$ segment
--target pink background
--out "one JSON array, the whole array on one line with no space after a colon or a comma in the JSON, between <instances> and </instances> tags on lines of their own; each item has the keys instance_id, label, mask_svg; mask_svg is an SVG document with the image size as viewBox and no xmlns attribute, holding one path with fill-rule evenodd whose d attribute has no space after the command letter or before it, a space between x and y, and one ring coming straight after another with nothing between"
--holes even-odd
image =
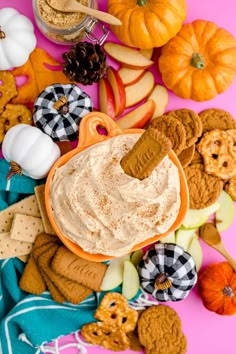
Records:
<instances>
[{"instance_id":1,"label":"pink background","mask_svg":"<svg viewBox=\"0 0 236 354\"><path fill-rule=\"evenodd\" d=\"M178 313L182 321L183 330L187 337L188 341L188 354L224 354L236 354L235 343L236 316L220 316L210 312L203 307L201 300L197 292L197 287L195 287L186 300L176 303L168 303L168 305L174 308ZM236 38L236 30L235 11L236 9L235 0L220 0L216 1L210 0L187 0L188 6L188 14L186 22L198 19L210 20L223 27L233 34ZM227 91L211 101L200 103L195 102L178 98L170 92L167 110L181 108L190 108L199 112L204 109L209 108L221 108L227 110L236 117L236 79L233 84ZM45 49L54 57L60 61L62 52L68 50L68 47L60 46L54 44L45 39L37 29L33 18L32 11L31 0L0 0L0 8L7 7L14 7L27 16L32 20L35 26L35 32L37 36L37 46ZM236 258L236 237L235 233L236 223L236 215L234 223L226 232L222 233L222 237L226 247L234 258ZM215 251L202 243L204 258L203 267L213 262L218 262L223 261L223 257ZM91 96L94 101L94 106L97 107L97 85L83 88ZM89 354L113 353L112 352L101 348L91 347L87 350ZM61 354L74 354L78 353L78 349L61 350ZM99 8L105 11L107 2L106 0L98 0ZM73 336L70 335L60 340L60 344L73 341ZM157 83L162 82L155 67L152 68L155 73ZM114 36L110 33L109 40L115 40ZM134 353L130 351L126 351L127 354Z\"/></svg>"}]
</instances>

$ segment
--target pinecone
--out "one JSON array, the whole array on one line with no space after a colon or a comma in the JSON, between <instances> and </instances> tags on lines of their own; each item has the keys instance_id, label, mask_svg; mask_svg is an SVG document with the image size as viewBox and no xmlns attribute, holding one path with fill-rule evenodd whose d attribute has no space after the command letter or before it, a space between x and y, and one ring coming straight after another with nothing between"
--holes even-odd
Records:
<instances>
[{"instance_id":1,"label":"pinecone","mask_svg":"<svg viewBox=\"0 0 236 354\"><path fill-rule=\"evenodd\" d=\"M80 83L84 85L90 85L95 82L98 82L100 78L104 77L107 67L106 56L99 44L92 44L88 42L80 42L72 47L68 53L63 53L62 56L65 62L62 64L64 73L69 79L71 81Z\"/></svg>"}]
</instances>

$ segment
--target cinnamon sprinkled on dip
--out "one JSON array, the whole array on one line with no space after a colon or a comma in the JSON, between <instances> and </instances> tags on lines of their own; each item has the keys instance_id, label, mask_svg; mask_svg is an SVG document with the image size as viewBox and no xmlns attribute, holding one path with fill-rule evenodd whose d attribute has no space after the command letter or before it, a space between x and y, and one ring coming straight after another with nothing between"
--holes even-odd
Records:
<instances>
[{"instance_id":1,"label":"cinnamon sprinkled on dip","mask_svg":"<svg viewBox=\"0 0 236 354\"><path fill-rule=\"evenodd\" d=\"M117 136L96 144L77 154L64 165L56 170L51 186L50 195L52 208L55 221L64 236L76 243L84 250L89 253L98 253L111 256L118 256L128 253L133 246L153 236L167 231L174 222L180 209L180 186L178 170L172 161L166 156L153 171L150 176L142 180L128 176L120 165L120 160L133 146L141 134L127 134Z\"/></svg>"}]
</instances>

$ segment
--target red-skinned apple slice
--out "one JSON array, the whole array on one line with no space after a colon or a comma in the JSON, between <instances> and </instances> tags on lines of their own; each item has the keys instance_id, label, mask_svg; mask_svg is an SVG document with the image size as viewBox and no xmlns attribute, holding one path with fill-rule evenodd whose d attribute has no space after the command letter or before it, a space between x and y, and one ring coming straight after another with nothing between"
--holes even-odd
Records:
<instances>
[{"instance_id":1,"label":"red-skinned apple slice","mask_svg":"<svg viewBox=\"0 0 236 354\"><path fill-rule=\"evenodd\" d=\"M119 74L124 85L127 86L133 84L139 80L144 73L145 71L145 69L141 69L137 70L128 68L123 66L118 71Z\"/></svg>"},{"instance_id":2,"label":"red-skinned apple slice","mask_svg":"<svg viewBox=\"0 0 236 354\"><path fill-rule=\"evenodd\" d=\"M137 128L143 128L151 118L155 109L155 103L151 100L149 100L128 113L118 120L116 122L118 126L122 129Z\"/></svg>"},{"instance_id":3,"label":"red-skinned apple slice","mask_svg":"<svg viewBox=\"0 0 236 354\"><path fill-rule=\"evenodd\" d=\"M101 112L105 113L111 117L112 118L116 117L115 116L115 100L113 91L111 86L108 80L104 77L99 80L98 94L99 98L99 107Z\"/></svg>"},{"instance_id":4,"label":"red-skinned apple slice","mask_svg":"<svg viewBox=\"0 0 236 354\"><path fill-rule=\"evenodd\" d=\"M115 107L115 116L118 116L122 114L126 106L126 99L125 88L123 83L118 73L114 68L110 67L107 70L107 78L111 86L114 95Z\"/></svg>"},{"instance_id":5,"label":"red-skinned apple slice","mask_svg":"<svg viewBox=\"0 0 236 354\"><path fill-rule=\"evenodd\" d=\"M123 66L119 69L119 71L118 72L125 86L132 84L138 81L144 73L145 71L145 69L133 69ZM146 57L146 58L151 59L153 53L153 49L140 49L139 52Z\"/></svg>"},{"instance_id":6,"label":"red-skinned apple slice","mask_svg":"<svg viewBox=\"0 0 236 354\"><path fill-rule=\"evenodd\" d=\"M155 80L153 74L149 71L147 71L137 82L131 85L125 87L126 101L126 108L134 105L138 103L147 97L152 91L155 84Z\"/></svg>"},{"instance_id":7,"label":"red-skinned apple slice","mask_svg":"<svg viewBox=\"0 0 236 354\"><path fill-rule=\"evenodd\" d=\"M166 88L164 86L157 84L154 88L153 90L148 98L148 100L150 99L154 101L156 106L152 119L163 115L165 112L168 102L168 92Z\"/></svg>"},{"instance_id":8,"label":"red-skinned apple slice","mask_svg":"<svg viewBox=\"0 0 236 354\"><path fill-rule=\"evenodd\" d=\"M111 42L105 42L104 47L105 52L113 58L124 66L135 69L144 69L149 67L154 63L144 55L137 50L129 47Z\"/></svg>"}]
</instances>

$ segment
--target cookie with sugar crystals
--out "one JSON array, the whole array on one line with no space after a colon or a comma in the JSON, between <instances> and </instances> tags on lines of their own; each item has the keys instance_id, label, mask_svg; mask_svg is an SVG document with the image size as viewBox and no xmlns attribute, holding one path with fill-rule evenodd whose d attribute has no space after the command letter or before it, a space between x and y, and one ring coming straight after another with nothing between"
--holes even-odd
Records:
<instances>
[{"instance_id":1,"label":"cookie with sugar crystals","mask_svg":"<svg viewBox=\"0 0 236 354\"><path fill-rule=\"evenodd\" d=\"M185 129L186 135L186 141L185 148L186 148L194 144L202 134L202 123L200 118L198 114L192 110L188 109L179 109L177 110L173 110L167 113L167 116L170 116L180 121L183 125Z\"/></svg>"},{"instance_id":2,"label":"cookie with sugar crystals","mask_svg":"<svg viewBox=\"0 0 236 354\"><path fill-rule=\"evenodd\" d=\"M154 119L150 122L149 127L152 127L157 129L161 132L165 134L166 137L170 140L172 145L172 149L177 155L181 153L181 152L184 148L186 144L186 134L185 129L182 123L178 120L173 117L165 115L159 117Z\"/></svg>"},{"instance_id":3,"label":"cookie with sugar crystals","mask_svg":"<svg viewBox=\"0 0 236 354\"><path fill-rule=\"evenodd\" d=\"M164 305L154 305L145 310L141 315L138 321L138 333L139 339L141 343L145 348L145 353L156 354L161 354L165 353L172 354L182 354L186 353L187 345L187 341L182 329L181 321L176 311L168 306Z\"/></svg>"},{"instance_id":4,"label":"cookie with sugar crystals","mask_svg":"<svg viewBox=\"0 0 236 354\"><path fill-rule=\"evenodd\" d=\"M186 167L184 170L186 177L189 190L190 206L191 209L201 209L211 205L217 200L223 188L223 183L221 179L215 176L210 175L203 170L203 165L199 164L200 165L194 165Z\"/></svg>"},{"instance_id":5,"label":"cookie with sugar crystals","mask_svg":"<svg viewBox=\"0 0 236 354\"><path fill-rule=\"evenodd\" d=\"M221 109L211 108L212 109L207 109L199 113L199 116L202 122L203 132L204 133L213 129L222 129L220 130L235 129L236 127L236 122L233 117L230 113L226 111Z\"/></svg>"}]
</instances>

